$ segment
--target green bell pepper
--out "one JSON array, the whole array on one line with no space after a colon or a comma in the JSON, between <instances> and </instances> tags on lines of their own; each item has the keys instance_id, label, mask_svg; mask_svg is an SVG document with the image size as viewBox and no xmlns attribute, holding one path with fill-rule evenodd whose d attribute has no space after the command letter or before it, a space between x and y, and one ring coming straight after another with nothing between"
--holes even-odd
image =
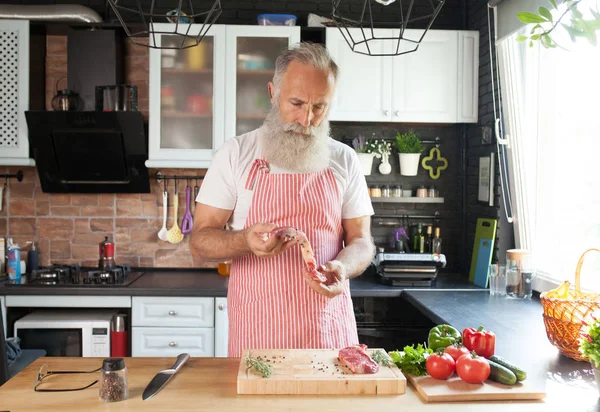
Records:
<instances>
[{"instance_id":1,"label":"green bell pepper","mask_svg":"<svg viewBox=\"0 0 600 412\"><path fill-rule=\"evenodd\" d=\"M435 352L439 349L443 349L456 343L460 344L462 340L461 333L455 328L451 326L446 324L441 324L443 325L438 325L431 329L428 336L428 347Z\"/></svg>"}]
</instances>

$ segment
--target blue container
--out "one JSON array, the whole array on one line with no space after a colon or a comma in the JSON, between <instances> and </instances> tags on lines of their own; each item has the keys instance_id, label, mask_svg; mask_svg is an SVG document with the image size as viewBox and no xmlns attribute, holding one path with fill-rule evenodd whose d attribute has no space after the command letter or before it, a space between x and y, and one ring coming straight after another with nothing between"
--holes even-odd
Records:
<instances>
[{"instance_id":1,"label":"blue container","mask_svg":"<svg viewBox=\"0 0 600 412\"><path fill-rule=\"evenodd\" d=\"M9 280L13 280L20 284L21 276L21 256L20 245L12 243L12 239L10 239L8 249L7 271Z\"/></svg>"},{"instance_id":2,"label":"blue container","mask_svg":"<svg viewBox=\"0 0 600 412\"><path fill-rule=\"evenodd\" d=\"M287 14L261 14L257 17L258 25L281 26L296 26L297 17L295 15Z\"/></svg>"}]
</instances>

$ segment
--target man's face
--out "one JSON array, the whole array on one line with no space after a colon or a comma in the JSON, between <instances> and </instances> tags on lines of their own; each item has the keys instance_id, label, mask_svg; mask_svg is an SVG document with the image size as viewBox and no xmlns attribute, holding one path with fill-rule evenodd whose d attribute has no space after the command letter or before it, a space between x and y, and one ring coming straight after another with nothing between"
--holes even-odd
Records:
<instances>
[{"instance_id":1,"label":"man's face","mask_svg":"<svg viewBox=\"0 0 600 412\"><path fill-rule=\"evenodd\" d=\"M313 66L293 61L289 65L281 81L278 98L276 102L274 92L274 85L269 82L269 87L272 104L278 103L281 118L285 124L301 126L293 129L298 134L308 134L313 127L318 127L326 118L335 87L335 82L333 74L318 69Z\"/></svg>"}]
</instances>

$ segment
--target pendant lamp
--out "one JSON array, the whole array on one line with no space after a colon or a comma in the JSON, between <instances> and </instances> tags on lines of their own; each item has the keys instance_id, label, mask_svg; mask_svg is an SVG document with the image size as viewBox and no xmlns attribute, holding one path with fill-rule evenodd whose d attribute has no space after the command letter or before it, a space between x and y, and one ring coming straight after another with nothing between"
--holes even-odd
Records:
<instances>
[{"instance_id":1,"label":"pendant lamp","mask_svg":"<svg viewBox=\"0 0 600 412\"><path fill-rule=\"evenodd\" d=\"M201 10L193 5L194 0L165 0L158 2L154 0L107 0L131 41L136 44L157 49L184 49L198 45L222 12L221 0L215 0L211 8L207 10ZM169 35L172 41L174 36L176 41L167 42L163 44L159 41L160 35ZM169 26L157 25L159 23L167 23Z\"/></svg>"},{"instance_id":2,"label":"pendant lamp","mask_svg":"<svg viewBox=\"0 0 600 412\"><path fill-rule=\"evenodd\" d=\"M332 19L353 52L370 56L396 56L415 52L435 20L446 0L363 0L358 12L351 13L347 11L350 7L347 0L333 0ZM388 21L382 22L374 22L374 13ZM396 29L396 31L387 30L383 34L376 32L378 28ZM353 10L356 4L352 4Z\"/></svg>"}]
</instances>

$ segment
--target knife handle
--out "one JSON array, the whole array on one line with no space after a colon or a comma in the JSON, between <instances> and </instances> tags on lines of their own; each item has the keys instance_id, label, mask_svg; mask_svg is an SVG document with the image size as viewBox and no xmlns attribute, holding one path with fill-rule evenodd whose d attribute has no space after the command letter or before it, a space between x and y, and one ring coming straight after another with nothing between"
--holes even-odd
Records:
<instances>
[{"instance_id":1,"label":"knife handle","mask_svg":"<svg viewBox=\"0 0 600 412\"><path fill-rule=\"evenodd\" d=\"M172 369L176 372L185 364L190 357L190 355L186 353L184 353L179 355L178 354L176 362L174 364L171 369Z\"/></svg>"}]
</instances>

